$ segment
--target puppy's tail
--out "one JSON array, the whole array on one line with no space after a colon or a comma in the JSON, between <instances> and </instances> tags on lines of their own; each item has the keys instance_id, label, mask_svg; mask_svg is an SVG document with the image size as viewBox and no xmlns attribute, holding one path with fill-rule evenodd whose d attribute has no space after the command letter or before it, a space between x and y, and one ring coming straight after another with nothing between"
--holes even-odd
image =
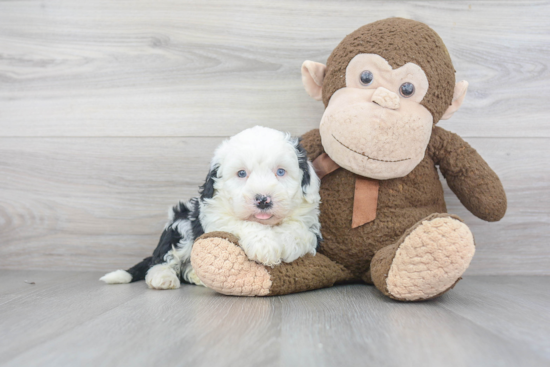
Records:
<instances>
[{"instance_id":1,"label":"puppy's tail","mask_svg":"<svg viewBox=\"0 0 550 367\"><path fill-rule=\"evenodd\" d=\"M129 283L137 281L144 280L147 272L151 266L152 261L152 257L148 257L142 261L126 271L124 270L118 270L108 273L99 279L99 280L104 282L108 284L122 284Z\"/></svg>"}]
</instances>

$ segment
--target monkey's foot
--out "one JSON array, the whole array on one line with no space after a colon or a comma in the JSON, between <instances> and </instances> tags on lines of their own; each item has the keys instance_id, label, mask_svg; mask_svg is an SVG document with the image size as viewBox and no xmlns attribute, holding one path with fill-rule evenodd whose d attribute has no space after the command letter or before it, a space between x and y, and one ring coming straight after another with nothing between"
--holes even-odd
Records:
<instances>
[{"instance_id":1,"label":"monkey's foot","mask_svg":"<svg viewBox=\"0 0 550 367\"><path fill-rule=\"evenodd\" d=\"M191 262L197 276L206 286L222 294L240 296L264 296L269 294L272 283L270 275L264 266L250 260L238 245L238 241L233 235L223 232L211 232L200 237L195 241L191 254Z\"/></svg>"},{"instance_id":2,"label":"monkey's foot","mask_svg":"<svg viewBox=\"0 0 550 367\"><path fill-rule=\"evenodd\" d=\"M458 217L445 214L434 214L419 222L405 233L397 243L386 247L378 251L371 262L371 277L376 287L391 298L404 301L415 301L424 300L436 297L453 288L469 265L475 251L474 238L468 227Z\"/></svg>"}]
</instances>

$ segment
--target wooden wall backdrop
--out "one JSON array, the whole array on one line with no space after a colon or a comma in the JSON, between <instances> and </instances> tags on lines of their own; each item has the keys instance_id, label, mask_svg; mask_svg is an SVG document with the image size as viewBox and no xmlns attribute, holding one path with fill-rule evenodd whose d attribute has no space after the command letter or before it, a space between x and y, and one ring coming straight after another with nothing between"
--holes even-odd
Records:
<instances>
[{"instance_id":1,"label":"wooden wall backdrop","mask_svg":"<svg viewBox=\"0 0 550 367\"><path fill-rule=\"evenodd\" d=\"M508 193L509 209L504 221L488 224L470 215L447 188L446 193L450 211L463 217L473 230L479 247L468 274L550 274L550 1L423 1L209 1L105 0L75 1L0 0L0 267L9 268L110 270L129 266L152 252L162 228L169 204L194 195L205 175L212 151L223 138L257 124L301 134L317 126L323 111L322 105L308 98L301 85L300 66L305 59L325 62L330 52L345 35L366 23L395 15L426 22L442 36L452 55L458 78L470 81L470 90L462 110L441 126L458 133L474 146L499 174Z\"/></svg>"}]
</instances>

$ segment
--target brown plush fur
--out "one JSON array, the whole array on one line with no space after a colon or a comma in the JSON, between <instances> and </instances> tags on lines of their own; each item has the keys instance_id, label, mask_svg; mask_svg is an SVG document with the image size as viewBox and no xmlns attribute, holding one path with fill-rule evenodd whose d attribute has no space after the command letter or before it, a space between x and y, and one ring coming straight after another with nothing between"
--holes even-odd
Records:
<instances>
[{"instance_id":1,"label":"brown plush fur","mask_svg":"<svg viewBox=\"0 0 550 367\"><path fill-rule=\"evenodd\" d=\"M409 62L415 63L422 68L428 79L430 87L421 104L431 112L436 124L451 103L455 84L455 73L450 56L443 42L437 33L425 24L412 20L400 18L390 18L365 25L345 37L328 58L326 74L323 83L323 101L326 107L333 93L345 86L346 69L352 58L361 53L368 53L380 55L395 69L400 67Z\"/></svg>"},{"instance_id":2,"label":"brown plush fur","mask_svg":"<svg viewBox=\"0 0 550 367\"><path fill-rule=\"evenodd\" d=\"M477 152L457 135L438 127L434 127L425 158L410 174L402 178L380 181L377 214L376 220L355 229L351 229L353 202L356 174L341 168L323 178L321 188L321 214L320 218L323 237L319 252L350 270L356 277L363 278L370 268L370 262L377 251L396 242L405 232L419 221L434 213L447 213L442 187L435 164L439 164L451 188L462 187L455 192L459 198L475 215L485 220L500 220L506 211L506 197L499 179ZM313 160L323 152L319 131L313 130L303 136L302 144L309 153L308 158ZM449 155L448 148L452 147L461 154ZM483 173L483 175L464 175L475 170Z\"/></svg>"},{"instance_id":3,"label":"brown plush fur","mask_svg":"<svg viewBox=\"0 0 550 367\"><path fill-rule=\"evenodd\" d=\"M498 221L503 218L507 209L507 199L502 185L497 175L473 148L457 135L436 126L433 131L427 153L439 167L449 186L466 208L475 215L483 220L491 222Z\"/></svg>"},{"instance_id":4,"label":"brown plush fur","mask_svg":"<svg viewBox=\"0 0 550 367\"><path fill-rule=\"evenodd\" d=\"M308 254L290 263L284 263L275 267L267 269L271 276L272 284L269 295L279 295L300 292L315 289L323 288L332 286L337 283L349 282L354 280L353 275L341 265L337 264L321 254L314 255Z\"/></svg>"}]
</instances>

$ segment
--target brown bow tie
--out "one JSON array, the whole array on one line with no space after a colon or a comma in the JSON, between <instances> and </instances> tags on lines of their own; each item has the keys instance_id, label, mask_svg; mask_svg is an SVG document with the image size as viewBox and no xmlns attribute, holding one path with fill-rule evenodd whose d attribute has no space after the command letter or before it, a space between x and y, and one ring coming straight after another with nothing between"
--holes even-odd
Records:
<instances>
[{"instance_id":1,"label":"brown bow tie","mask_svg":"<svg viewBox=\"0 0 550 367\"><path fill-rule=\"evenodd\" d=\"M354 200L352 222L352 229L373 221L376 217L379 184L380 181L356 175L355 185ZM312 163L315 170L320 179L341 167L336 163L325 153L323 153L315 159Z\"/></svg>"}]
</instances>

